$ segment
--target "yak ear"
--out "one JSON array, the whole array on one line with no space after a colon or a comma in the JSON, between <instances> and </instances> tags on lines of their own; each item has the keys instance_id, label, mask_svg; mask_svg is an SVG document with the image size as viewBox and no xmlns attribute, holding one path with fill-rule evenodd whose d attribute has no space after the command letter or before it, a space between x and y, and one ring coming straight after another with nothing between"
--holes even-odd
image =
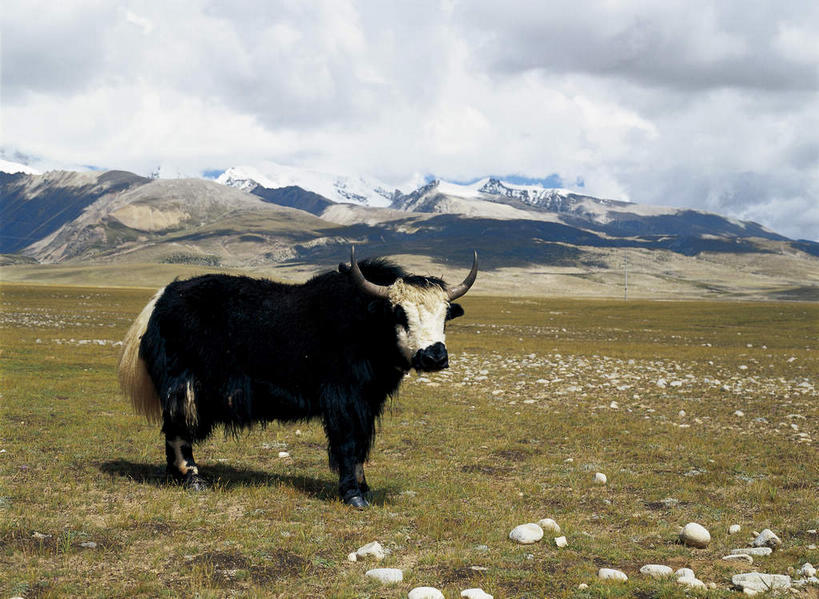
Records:
<instances>
[{"instance_id":1,"label":"yak ear","mask_svg":"<svg viewBox=\"0 0 819 599\"><path fill-rule=\"evenodd\" d=\"M464 315L464 311L461 305L456 303L451 303L448 308L446 318L446 320L450 320Z\"/></svg>"}]
</instances>

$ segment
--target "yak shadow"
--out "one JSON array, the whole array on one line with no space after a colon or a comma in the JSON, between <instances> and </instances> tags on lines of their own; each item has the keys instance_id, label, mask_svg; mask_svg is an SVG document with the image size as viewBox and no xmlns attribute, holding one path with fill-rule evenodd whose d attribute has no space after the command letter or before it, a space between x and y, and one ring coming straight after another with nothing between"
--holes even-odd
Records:
<instances>
[{"instance_id":1,"label":"yak shadow","mask_svg":"<svg viewBox=\"0 0 819 599\"><path fill-rule=\"evenodd\" d=\"M202 468L204 477L210 485L221 489L230 490L237 487L287 485L309 497L325 501L338 501L337 483L332 480L267 472L246 468L240 469L221 463L207 465ZM139 463L119 459L99 463L99 470L112 478L116 477L125 478L141 484L148 484L158 487L178 487L180 483L166 473L165 468L149 463ZM370 504L382 506L391 502L389 498L400 492L392 486L387 487L371 490Z\"/></svg>"}]
</instances>

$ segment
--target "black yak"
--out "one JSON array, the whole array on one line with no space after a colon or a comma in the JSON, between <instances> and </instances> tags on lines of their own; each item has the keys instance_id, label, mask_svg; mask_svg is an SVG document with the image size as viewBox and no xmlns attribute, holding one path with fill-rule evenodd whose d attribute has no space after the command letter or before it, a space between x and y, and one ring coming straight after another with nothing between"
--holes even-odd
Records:
<instances>
[{"instance_id":1,"label":"black yak","mask_svg":"<svg viewBox=\"0 0 819 599\"><path fill-rule=\"evenodd\" d=\"M439 278L412 275L384 259L356 261L353 247L350 263L298 285L240 276L210 275L172 282L152 298L127 333L119 366L120 385L138 412L155 422L162 422L169 473L196 490L206 486L193 459L192 443L206 439L218 423L235 432L258 422L321 419L327 437L330 466L339 472L339 493L346 504L366 508L367 485L363 469L374 439L376 419L380 416L387 398L395 393L408 370L434 371L449 367L444 333L445 321L463 315L463 309L452 301L468 291L477 277L477 253L465 282L451 288Z\"/></svg>"}]
</instances>

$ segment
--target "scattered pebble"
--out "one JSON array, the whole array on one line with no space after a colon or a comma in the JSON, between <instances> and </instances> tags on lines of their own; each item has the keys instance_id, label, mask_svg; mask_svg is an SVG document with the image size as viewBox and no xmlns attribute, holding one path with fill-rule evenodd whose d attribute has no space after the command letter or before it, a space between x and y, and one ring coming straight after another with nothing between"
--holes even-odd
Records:
<instances>
[{"instance_id":1,"label":"scattered pebble","mask_svg":"<svg viewBox=\"0 0 819 599\"><path fill-rule=\"evenodd\" d=\"M709 531L706 528L699 524L694 522L689 522L680 533L679 537L683 544L699 548L706 548L710 542L711 538Z\"/></svg>"},{"instance_id":2,"label":"scattered pebble","mask_svg":"<svg viewBox=\"0 0 819 599\"><path fill-rule=\"evenodd\" d=\"M737 548L731 550L731 554L745 554L753 556L766 556L772 554L772 549L768 547L753 547L749 548Z\"/></svg>"},{"instance_id":3,"label":"scattered pebble","mask_svg":"<svg viewBox=\"0 0 819 599\"><path fill-rule=\"evenodd\" d=\"M627 581L628 579L627 575L623 572L619 570L607 568L600 568L597 575L599 579L604 580Z\"/></svg>"},{"instance_id":4,"label":"scattered pebble","mask_svg":"<svg viewBox=\"0 0 819 599\"><path fill-rule=\"evenodd\" d=\"M544 534L543 530L539 525L532 523L517 525L509 534L510 539L521 544L531 544L541 540Z\"/></svg>"},{"instance_id":5,"label":"scattered pebble","mask_svg":"<svg viewBox=\"0 0 819 599\"><path fill-rule=\"evenodd\" d=\"M728 561L744 561L750 564L753 564L753 556L746 554L728 554L730 555L723 556L722 559Z\"/></svg>"},{"instance_id":6,"label":"scattered pebble","mask_svg":"<svg viewBox=\"0 0 819 599\"><path fill-rule=\"evenodd\" d=\"M741 531L741 526L737 524L734 524L729 527L728 532L731 535L735 534Z\"/></svg>"},{"instance_id":7,"label":"scattered pebble","mask_svg":"<svg viewBox=\"0 0 819 599\"><path fill-rule=\"evenodd\" d=\"M460 594L461 597L465 597L467 599L494 599L493 596L485 592L480 588L471 588L463 590Z\"/></svg>"},{"instance_id":8,"label":"scattered pebble","mask_svg":"<svg viewBox=\"0 0 819 599\"><path fill-rule=\"evenodd\" d=\"M559 536L561 537L556 537L554 540L557 547L562 548L566 547L568 543L567 542L567 538L564 536Z\"/></svg>"},{"instance_id":9,"label":"scattered pebble","mask_svg":"<svg viewBox=\"0 0 819 599\"><path fill-rule=\"evenodd\" d=\"M445 598L442 592L436 588L432 587L417 587L408 592L408 599L445 599Z\"/></svg>"},{"instance_id":10,"label":"scattered pebble","mask_svg":"<svg viewBox=\"0 0 819 599\"><path fill-rule=\"evenodd\" d=\"M553 519L549 518L545 518L540 520L537 524L543 529L544 533L547 533L559 535L561 532L561 528Z\"/></svg>"},{"instance_id":11,"label":"scattered pebble","mask_svg":"<svg viewBox=\"0 0 819 599\"><path fill-rule=\"evenodd\" d=\"M770 530L766 528L756 537L752 543L752 546L757 547L769 547L773 549L781 546L782 542L777 535Z\"/></svg>"},{"instance_id":12,"label":"scattered pebble","mask_svg":"<svg viewBox=\"0 0 819 599\"><path fill-rule=\"evenodd\" d=\"M286 451L279 451L278 453L278 457L281 458L288 458L290 457L290 453Z\"/></svg>"},{"instance_id":13,"label":"scattered pebble","mask_svg":"<svg viewBox=\"0 0 819 599\"><path fill-rule=\"evenodd\" d=\"M580 590L584 590L589 588L589 585L585 583L580 583L577 588Z\"/></svg>"},{"instance_id":14,"label":"scattered pebble","mask_svg":"<svg viewBox=\"0 0 819 599\"><path fill-rule=\"evenodd\" d=\"M815 577L817 571L815 567L813 567L811 563L807 562L802 565L799 571L800 574L805 577Z\"/></svg>"},{"instance_id":15,"label":"scattered pebble","mask_svg":"<svg viewBox=\"0 0 819 599\"><path fill-rule=\"evenodd\" d=\"M97 547L97 543L92 541L87 541L80 543L80 546L86 548L93 549Z\"/></svg>"},{"instance_id":16,"label":"scattered pebble","mask_svg":"<svg viewBox=\"0 0 819 599\"><path fill-rule=\"evenodd\" d=\"M707 588L705 584L700 580L695 577L680 577L676 579L677 583L688 586L694 588Z\"/></svg>"},{"instance_id":17,"label":"scattered pebble","mask_svg":"<svg viewBox=\"0 0 819 599\"><path fill-rule=\"evenodd\" d=\"M734 416L740 417L744 417L744 412L740 410L736 410L734 413Z\"/></svg>"},{"instance_id":18,"label":"scattered pebble","mask_svg":"<svg viewBox=\"0 0 819 599\"><path fill-rule=\"evenodd\" d=\"M647 564L640 568L640 573L656 578L661 578L670 576L673 574L673 570L670 566L655 564Z\"/></svg>"},{"instance_id":19,"label":"scattered pebble","mask_svg":"<svg viewBox=\"0 0 819 599\"><path fill-rule=\"evenodd\" d=\"M681 568L674 572L675 578L695 578L695 575L692 569L688 568Z\"/></svg>"},{"instance_id":20,"label":"scattered pebble","mask_svg":"<svg viewBox=\"0 0 819 599\"><path fill-rule=\"evenodd\" d=\"M373 541L359 548L354 554L359 558L372 557L378 561L382 560L386 556L387 552L378 541Z\"/></svg>"},{"instance_id":21,"label":"scattered pebble","mask_svg":"<svg viewBox=\"0 0 819 599\"><path fill-rule=\"evenodd\" d=\"M392 584L404 581L403 580L403 574L402 570L393 568L378 568L369 570L365 574L366 576L374 579L384 584Z\"/></svg>"},{"instance_id":22,"label":"scattered pebble","mask_svg":"<svg viewBox=\"0 0 819 599\"><path fill-rule=\"evenodd\" d=\"M594 483L599 484L603 485L607 484L607 476L602 473L598 472L594 474Z\"/></svg>"},{"instance_id":23,"label":"scattered pebble","mask_svg":"<svg viewBox=\"0 0 819 599\"><path fill-rule=\"evenodd\" d=\"M732 583L737 587L743 590L743 592L750 595L765 592L771 590L788 590L791 586L791 577L784 575L768 574L756 572L737 574L732 577Z\"/></svg>"}]
</instances>

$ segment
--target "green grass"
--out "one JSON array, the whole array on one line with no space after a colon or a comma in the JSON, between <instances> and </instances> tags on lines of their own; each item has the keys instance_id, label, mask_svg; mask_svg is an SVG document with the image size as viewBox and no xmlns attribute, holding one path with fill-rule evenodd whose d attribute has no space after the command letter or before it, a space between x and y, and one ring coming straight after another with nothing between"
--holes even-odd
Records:
<instances>
[{"instance_id":1,"label":"green grass","mask_svg":"<svg viewBox=\"0 0 819 599\"><path fill-rule=\"evenodd\" d=\"M819 310L817 304L583 301L465 297L466 316L452 323L448 335L452 369L420 378L412 374L384 416L367 472L377 505L365 512L350 511L335 498L336 477L328 469L322 428L315 423L255 429L236 440L218 434L194 450L202 471L217 482L207 493L189 492L164 480L164 449L158 429L137 418L119 395L116 380L117 342L152 292L145 290L8 285L2 286L0 326L0 596L51 597L404 597L413 586L434 585L451 598L476 585L497 597L684 597L683 587L642 577L638 567L649 562L692 567L701 580L718 585L708 596L737 597L729 588L731 574L754 569L777 574L819 559L818 538L807 530L819 528L816 383ZM347 554L376 539L392 551L379 565L404 569L404 583L385 588L363 577L373 563L347 562ZM784 548L750 566L720 560L730 548L746 545L751 531L771 527L782 539ZM514 545L506 536L515 525L551 516L561 525L570 545L558 550L550 538L531 546ZM698 521L712 532L711 546L701 551L676 544L676 527ZM623 569L631 579L625 584L599 584L594 577L599 566ZM594 471L606 472L610 483L603 487L592 484ZM726 529L737 522L743 531L730 538ZM292 459L276 457L285 446Z\"/></svg>"}]
</instances>

